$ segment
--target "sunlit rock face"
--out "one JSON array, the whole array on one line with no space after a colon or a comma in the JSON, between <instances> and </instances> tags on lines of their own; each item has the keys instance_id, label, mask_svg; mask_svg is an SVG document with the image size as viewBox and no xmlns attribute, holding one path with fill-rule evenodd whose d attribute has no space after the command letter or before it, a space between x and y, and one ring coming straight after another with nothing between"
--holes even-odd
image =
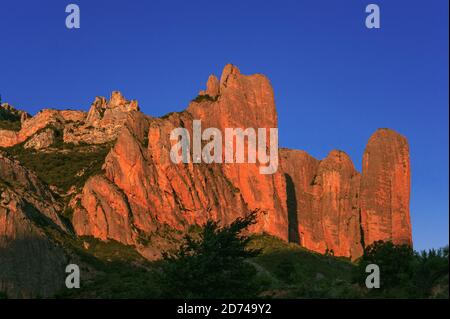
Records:
<instances>
[{"instance_id":1,"label":"sunlit rock face","mask_svg":"<svg viewBox=\"0 0 450 319\"><path fill-rule=\"evenodd\" d=\"M257 208L260 212L258 222L251 231L269 233L288 240L285 181L281 172L265 175L260 173L260 163L220 164L190 163L174 164L170 159L171 142L169 137L172 130L179 127L185 127L192 133L193 120L200 120L203 128L214 127L224 132L225 128L277 128L277 120L273 92L268 79L261 75L243 76L235 66L226 65L220 81L214 76L209 77L205 94L208 98L191 102L186 111L170 114L163 118L150 118L137 111L128 112L127 120L105 162L105 179L88 181L76 207L73 222L78 234L93 235L102 238L111 238L139 246L143 235L157 232L162 223L181 230L192 224L203 224L209 217L227 223ZM146 254L147 248L140 247L141 253ZM122 225L115 228L114 223L119 221ZM117 205L114 210L111 205Z\"/></svg>"},{"instance_id":2,"label":"sunlit rock face","mask_svg":"<svg viewBox=\"0 0 450 319\"><path fill-rule=\"evenodd\" d=\"M92 144L101 144L113 141L117 138L118 134L126 120L128 113L132 111L138 111L139 107L136 101L127 101L120 92L114 90L109 101L102 97L97 97L87 113L82 111L72 110L64 110L44 109L32 117L28 114L22 111L18 111L5 103L2 107L2 117L6 118L6 111L9 114L8 119L12 119L12 115L17 116L21 119L21 129L17 131L8 130L0 128L0 147L9 147L28 141L37 134L50 127L59 131L60 129L63 142L77 144L83 143ZM29 143L30 147L41 149L49 146L55 142L53 137L47 129L46 134L40 134L39 140L35 137L35 141Z\"/></svg>"},{"instance_id":3,"label":"sunlit rock face","mask_svg":"<svg viewBox=\"0 0 450 319\"><path fill-rule=\"evenodd\" d=\"M25 167L6 152L0 150L0 291L6 291L9 297L51 297L64 283L65 267L74 256L51 236L49 230L67 236L93 236L102 240L113 239L127 245L133 245L147 259L159 258L162 251L178 243L181 235L189 226L203 224L210 218L227 224L251 211L258 210L258 221L249 231L256 233L265 232L315 251L355 259L362 255L364 247L379 239L412 245L410 216L409 212L410 176L409 148L406 138L389 129L380 129L371 136L364 153L361 174L356 170L352 161L344 151L333 150L321 161L302 151L282 148L278 150L278 167L272 174L260 174L265 164L257 163L172 163L170 152L174 142L169 138L174 128L185 128L192 137L194 122L200 120L203 129L214 127L223 133L226 128L277 129L278 122L273 89L268 79L261 74L243 75L236 66L226 65L220 78L210 75L205 87L184 111L154 118L140 112L137 102L127 100L120 92L114 91L109 99L97 97L87 111L45 109L33 116L5 104L0 107L1 125L15 129L0 129L0 147L19 149L37 154L68 151L62 146L67 144L95 149L103 147L108 153L101 168L65 193L57 187L43 183L31 168ZM69 224L62 213L67 207L74 211ZM251 145L245 140L245 150ZM262 154L258 149L257 158Z\"/></svg>"},{"instance_id":4,"label":"sunlit rock face","mask_svg":"<svg viewBox=\"0 0 450 319\"><path fill-rule=\"evenodd\" d=\"M253 232L265 232L299 244L314 251L356 258L361 256L364 247L376 239L392 240L411 243L411 231L409 221L409 161L402 173L397 172L392 159L387 157L383 173L376 167L364 170L362 175L356 171L352 162L346 153L334 149L323 161L315 159L303 151L280 149L279 154L280 167L274 174L264 175L259 172L260 163L224 164L207 164L203 163L173 164L170 159L171 142L168 136L175 127L186 127L192 136L192 122L200 119L203 127L215 127L223 131L227 128L266 128L277 127L277 116L272 88L268 79L261 75L242 75L237 67L228 64L224 69L220 81L213 75L208 78L206 90L200 91L200 97L191 102L186 111L170 114L161 118L152 118L132 109L127 113L127 119L104 165L105 177L89 180L75 205L74 226L79 235L92 235L104 239L111 238L125 243L137 245L143 254L150 258L158 258L158 253L141 244L142 238L159 231L162 224L181 230L192 224L200 224L211 218L227 223L251 210L260 210L259 222L252 228ZM366 182L374 177L369 176L397 176L392 192L399 190L401 199L389 203L378 189L384 182ZM392 229L372 238L373 230L367 224L368 219L377 214L401 223L388 226ZM388 152L391 148L396 150L401 158L409 156L405 144L387 141L382 152ZM367 204L373 202L384 203L374 208L377 213L368 212ZM99 108L106 108L107 102L101 99L97 103ZM125 105L119 95L113 105ZM96 122L98 118L95 112L90 112L89 118ZM367 149L374 143L371 138ZM387 228L387 221L381 228Z\"/></svg>"},{"instance_id":5,"label":"sunlit rock face","mask_svg":"<svg viewBox=\"0 0 450 319\"><path fill-rule=\"evenodd\" d=\"M378 240L390 240L398 244L407 244L412 245L411 227L409 207L410 201L410 166L409 147L406 138L391 129L378 129L371 137L364 152L361 182L361 222L364 235L364 243L368 245Z\"/></svg>"}]
</instances>

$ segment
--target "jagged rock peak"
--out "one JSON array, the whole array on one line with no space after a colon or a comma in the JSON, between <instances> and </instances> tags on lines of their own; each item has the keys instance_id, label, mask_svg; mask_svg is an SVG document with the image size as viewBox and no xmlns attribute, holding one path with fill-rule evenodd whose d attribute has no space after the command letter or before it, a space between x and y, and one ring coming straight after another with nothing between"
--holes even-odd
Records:
<instances>
[{"instance_id":1,"label":"jagged rock peak","mask_svg":"<svg viewBox=\"0 0 450 319\"><path fill-rule=\"evenodd\" d=\"M227 64L223 69L220 81L220 85L226 85L226 83L230 75L234 75L237 76L241 74L239 68L236 66L231 64Z\"/></svg>"},{"instance_id":2,"label":"jagged rock peak","mask_svg":"<svg viewBox=\"0 0 450 319\"><path fill-rule=\"evenodd\" d=\"M109 107L116 107L122 105L129 103L128 102L125 98L120 91L113 91L110 98L109 103Z\"/></svg>"},{"instance_id":3,"label":"jagged rock peak","mask_svg":"<svg viewBox=\"0 0 450 319\"><path fill-rule=\"evenodd\" d=\"M138 104L136 100L133 100L129 101L124 97L120 91L113 91L109 100L108 105L109 108L114 108L122 106L125 107L126 111L139 110Z\"/></svg>"},{"instance_id":4,"label":"jagged rock peak","mask_svg":"<svg viewBox=\"0 0 450 319\"><path fill-rule=\"evenodd\" d=\"M209 76L206 87L206 94L212 97L215 97L220 94L220 86L218 78L214 75L213 74Z\"/></svg>"}]
</instances>

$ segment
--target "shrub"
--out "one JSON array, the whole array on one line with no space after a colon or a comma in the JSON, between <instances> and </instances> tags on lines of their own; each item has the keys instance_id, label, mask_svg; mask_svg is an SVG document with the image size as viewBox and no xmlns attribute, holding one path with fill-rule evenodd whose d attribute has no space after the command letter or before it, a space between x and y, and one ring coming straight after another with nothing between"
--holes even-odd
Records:
<instances>
[{"instance_id":1,"label":"shrub","mask_svg":"<svg viewBox=\"0 0 450 319\"><path fill-rule=\"evenodd\" d=\"M8 130L13 131L20 131L21 127L21 123L20 121L0 120L0 129Z\"/></svg>"},{"instance_id":2,"label":"shrub","mask_svg":"<svg viewBox=\"0 0 450 319\"><path fill-rule=\"evenodd\" d=\"M191 101L194 102L199 103L205 101L207 101L214 102L218 100L218 96L214 97L211 96L207 94L203 95L199 95L194 99Z\"/></svg>"},{"instance_id":3,"label":"shrub","mask_svg":"<svg viewBox=\"0 0 450 319\"><path fill-rule=\"evenodd\" d=\"M365 271L367 265L372 264L378 265L380 269L380 285L381 289L385 289L392 288L399 285L405 285L411 280L413 272L413 267L415 256L413 249L408 245L396 245L391 242L377 241L365 248L365 251L358 263L357 278L358 282L365 283L365 279L368 275Z\"/></svg>"},{"instance_id":4,"label":"shrub","mask_svg":"<svg viewBox=\"0 0 450 319\"><path fill-rule=\"evenodd\" d=\"M389 297L416 298L443 297L448 299L448 247L442 249L425 252L417 253L409 245L396 245L390 242L377 241L367 247L364 254L358 262L354 278L362 287L368 274L364 271L368 264L375 264L379 266L380 270L380 289L371 289L368 293L373 296Z\"/></svg>"}]
</instances>

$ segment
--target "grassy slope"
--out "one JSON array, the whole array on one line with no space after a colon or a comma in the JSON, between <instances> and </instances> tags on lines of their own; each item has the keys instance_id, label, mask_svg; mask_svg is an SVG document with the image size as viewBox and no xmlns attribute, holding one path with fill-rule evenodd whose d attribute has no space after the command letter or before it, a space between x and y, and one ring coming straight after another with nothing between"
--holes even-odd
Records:
<instances>
[{"instance_id":1,"label":"grassy slope","mask_svg":"<svg viewBox=\"0 0 450 319\"><path fill-rule=\"evenodd\" d=\"M277 238L266 235L259 235L254 237L250 247L262 249L263 253L250 262L256 264L260 274L262 290L261 296L276 298L355 298L362 296L357 285L351 284L351 278L354 265L348 259L322 255L305 249L295 244L286 243Z\"/></svg>"},{"instance_id":2,"label":"grassy slope","mask_svg":"<svg viewBox=\"0 0 450 319\"><path fill-rule=\"evenodd\" d=\"M336 298L359 297L357 287L350 284L351 271L354 266L347 260L318 254L306 250L294 244L287 244L276 238L264 234L253 238L250 248L263 248L263 253L259 256L247 261L255 266L259 273L257 279L261 298ZM149 262L136 255L132 247L128 247L113 241L105 243L87 237L77 240L78 253L83 253L83 261L95 270L90 272L96 274L89 280L83 283L80 289L64 290L56 297L60 298L159 298L160 284L157 280L157 275L159 262ZM79 240L89 244L89 248L85 249Z\"/></svg>"}]
</instances>

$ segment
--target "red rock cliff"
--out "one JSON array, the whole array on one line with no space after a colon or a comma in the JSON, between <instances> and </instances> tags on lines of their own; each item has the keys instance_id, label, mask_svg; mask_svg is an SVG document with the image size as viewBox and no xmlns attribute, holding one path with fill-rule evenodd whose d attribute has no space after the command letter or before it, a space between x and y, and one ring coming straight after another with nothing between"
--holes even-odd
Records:
<instances>
[{"instance_id":1,"label":"red rock cliff","mask_svg":"<svg viewBox=\"0 0 450 319\"><path fill-rule=\"evenodd\" d=\"M324 160L317 160L303 151L280 149L278 170L273 174L261 174L262 163L186 163L174 164L170 159L171 142L170 134L174 128L185 127L192 137L194 120L201 120L202 129L216 127L223 133L226 128L277 128L277 116L273 91L269 80L262 75L243 75L234 65L226 65L219 80L214 74L208 78L207 85L183 112L169 114L160 118L149 117L140 112L136 101L128 101L118 92L113 92L109 101L100 97L95 100L88 112L45 110L32 117L24 116L20 131L0 130L0 146L6 147L25 142L25 146L40 149L52 144L52 138L44 128L51 124L62 131L64 143L79 143L98 144L115 141L103 165L103 173L89 179L71 201L74 212L72 221L76 234L94 236L103 240L112 239L134 246L147 258L157 258L165 242L157 239L169 229L184 230L192 224L202 224L209 218L228 223L252 210L260 210L258 223L252 228L253 232L265 232L299 244L314 251L356 258L362 255L364 246L376 240L391 240L397 243L412 243L409 211L410 173L407 139L388 129L378 130L370 139L364 154L362 174L356 171L350 158L342 151L332 150ZM18 170L4 165L3 174L11 179ZM54 214L48 217L57 221L57 214L42 207L42 211ZM6 230L0 218L0 230ZM250 145L246 140L245 149Z\"/></svg>"},{"instance_id":2,"label":"red rock cliff","mask_svg":"<svg viewBox=\"0 0 450 319\"><path fill-rule=\"evenodd\" d=\"M411 226L409 209L410 191L410 171L409 148L406 138L389 129L380 129L371 136L364 153L361 183L361 196L360 203L362 228L364 232L364 243L368 245L377 240L391 240L395 243L412 245Z\"/></svg>"},{"instance_id":3,"label":"red rock cliff","mask_svg":"<svg viewBox=\"0 0 450 319\"><path fill-rule=\"evenodd\" d=\"M110 238L139 246L141 251L149 257L156 256L140 244L143 237L159 231L162 225L166 224L181 230L187 225L202 223L208 218L218 219L227 223L253 209L261 210L260 220L252 231L270 233L283 239L297 242L311 250L356 258L362 254L363 246L377 239L411 243L411 231L409 221L409 170L407 142L391 131L381 131L392 137L370 139L364 158L363 176L356 171L350 158L343 151L332 151L323 161L316 160L303 151L280 149L280 169L273 175L261 175L258 164L173 164L168 156L171 147L170 132L177 127L186 127L192 136L192 120L201 119L203 128L216 127L223 131L227 128L265 128L278 127L273 91L269 81L262 75L244 76L235 66L226 65L220 80L210 75L206 87L184 112L170 114L162 118L150 118L138 112L128 112L128 119L105 163L105 177L95 177L89 180L78 199L73 220L78 235L91 235L104 239Z\"/></svg>"},{"instance_id":4,"label":"red rock cliff","mask_svg":"<svg viewBox=\"0 0 450 319\"><path fill-rule=\"evenodd\" d=\"M306 248L323 253L328 252L340 256L359 257L362 253L358 205L358 198L360 175L355 169L348 155L341 151L334 150L322 161L317 160L302 151L283 149L280 152L283 173L285 174L290 205L287 213L294 216L290 218L299 226L292 240L298 242Z\"/></svg>"},{"instance_id":5,"label":"red rock cliff","mask_svg":"<svg viewBox=\"0 0 450 319\"><path fill-rule=\"evenodd\" d=\"M183 229L187 225L204 223L208 218L219 219L226 224L256 208L261 211L260 220L253 230L259 232L265 231L287 240L286 196L283 176L280 172L270 175L260 174L259 164L207 164L201 163L173 164L169 158L171 149L170 132L176 127L185 127L192 133L192 120L201 119L203 128L214 127L223 130L227 128L269 128L278 126L272 89L268 80L262 75L243 76L235 66L228 65L224 70L220 83L213 75L209 79L206 92L210 98L191 103L186 111L169 115L162 119L150 118L139 112L129 112L127 123L119 135L117 142L107 158L104 166L105 178L95 177L88 181L76 207L73 220L75 229L79 235L93 235L102 239L111 238L130 244L139 245L143 238L157 231L161 225L167 224L177 229ZM152 257L145 247L141 247L141 252Z\"/></svg>"}]
</instances>

